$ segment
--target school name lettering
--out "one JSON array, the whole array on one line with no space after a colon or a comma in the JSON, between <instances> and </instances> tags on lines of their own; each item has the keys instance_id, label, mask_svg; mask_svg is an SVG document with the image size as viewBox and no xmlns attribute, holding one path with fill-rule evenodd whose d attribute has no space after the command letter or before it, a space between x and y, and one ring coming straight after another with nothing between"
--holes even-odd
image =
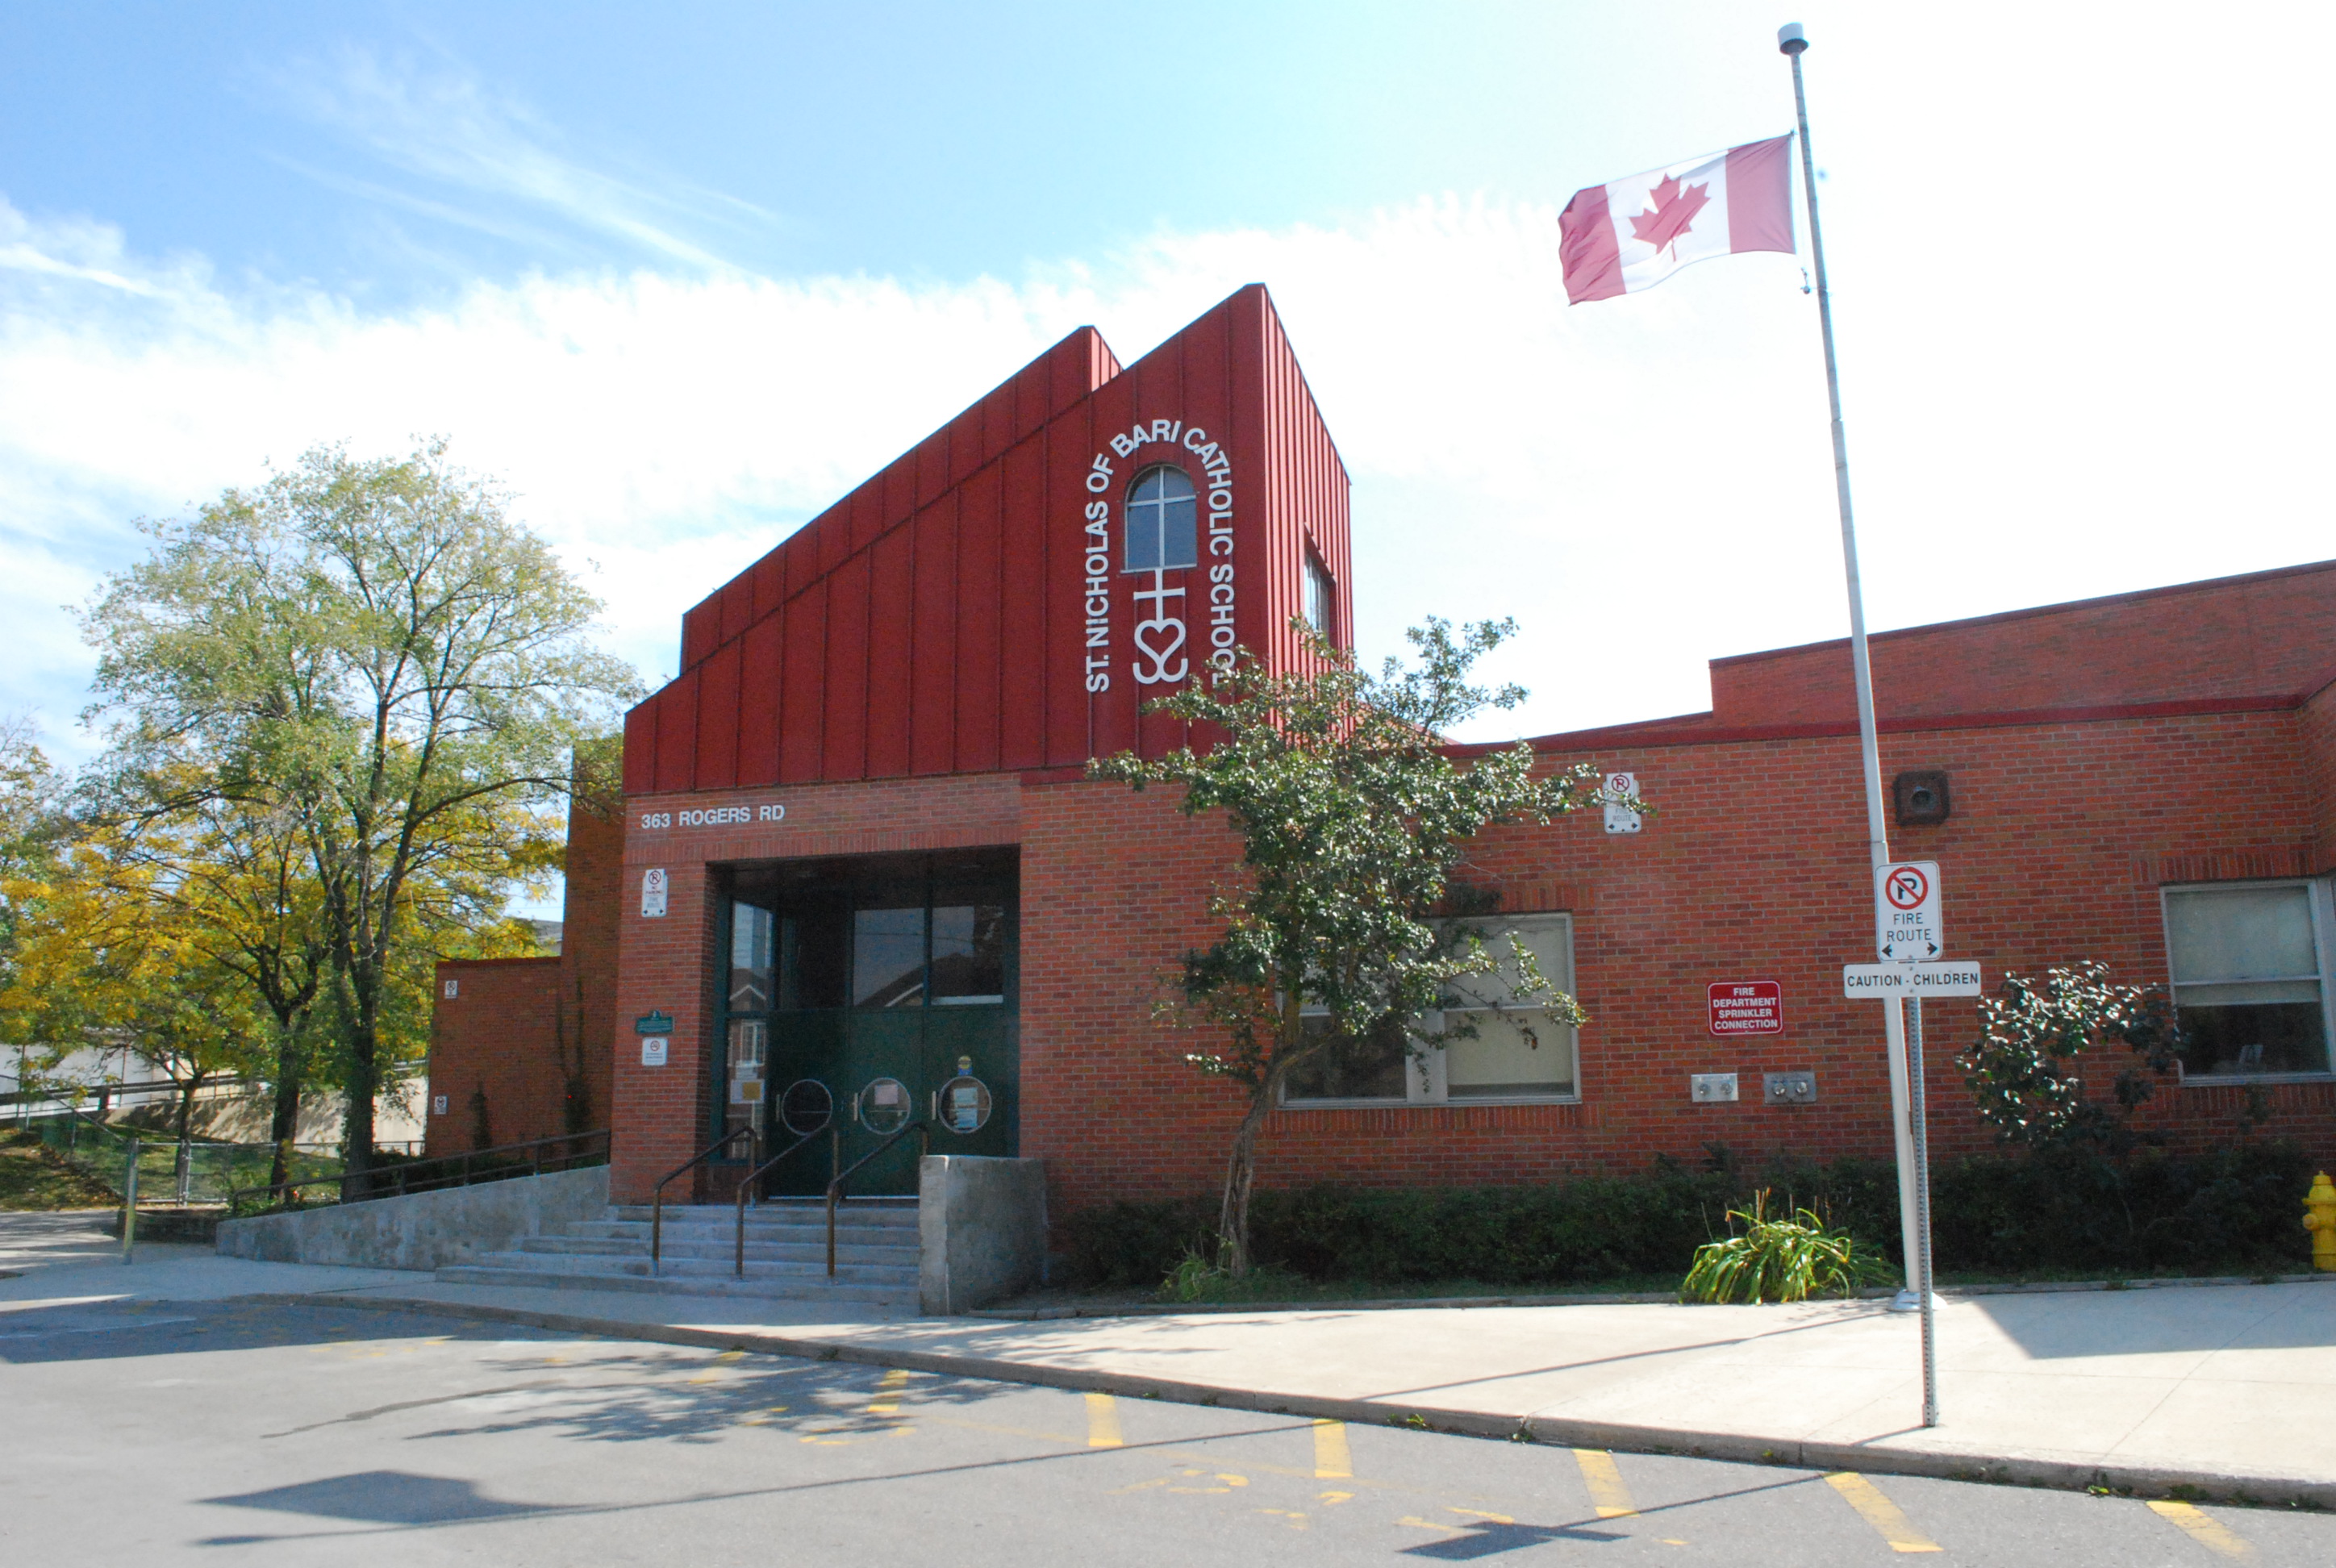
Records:
<instances>
[{"instance_id":1,"label":"school name lettering","mask_svg":"<svg viewBox=\"0 0 2336 1568\"><path fill-rule=\"evenodd\" d=\"M1084 483L1094 498L1084 508L1085 550L1084 567L1085 690L1093 695L1109 690L1112 677L1112 502L1105 498L1118 478L1114 459L1128 460L1131 475L1145 467L1146 448L1164 445L1197 463L1206 563L1208 660L1221 677L1232 669L1238 640L1232 467L1229 453L1203 429L1173 418L1154 418L1109 437L1109 452L1095 453ZM1189 677L1192 667L1183 651L1191 638L1184 568L1153 567L1149 585L1131 591L1130 599L1141 617L1130 628L1134 651L1130 671L1138 685L1178 684ZM1192 464L1180 455L1173 458L1190 475Z\"/></svg>"}]
</instances>

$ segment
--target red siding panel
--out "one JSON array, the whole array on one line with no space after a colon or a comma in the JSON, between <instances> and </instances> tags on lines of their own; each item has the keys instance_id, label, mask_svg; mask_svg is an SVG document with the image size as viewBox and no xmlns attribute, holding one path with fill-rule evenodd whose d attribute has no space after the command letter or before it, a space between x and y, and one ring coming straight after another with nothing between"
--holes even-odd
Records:
<instances>
[{"instance_id":1,"label":"red siding panel","mask_svg":"<svg viewBox=\"0 0 2336 1568\"><path fill-rule=\"evenodd\" d=\"M1050 590L1046 535L1044 444L1041 439L1024 442L1008 453L1003 467L1003 622L1011 645L1001 664L1000 766L1022 770L1042 766L1046 761L1047 674L1051 655L1049 607L1062 601Z\"/></svg>"},{"instance_id":2,"label":"red siding panel","mask_svg":"<svg viewBox=\"0 0 2336 1568\"><path fill-rule=\"evenodd\" d=\"M980 772L998 768L1000 753L998 721L1001 647L1001 503L1004 465L993 463L978 472L959 492L957 589L953 755L956 772ZM1024 657L1036 657L1037 647L1025 644Z\"/></svg>"},{"instance_id":3,"label":"red siding panel","mask_svg":"<svg viewBox=\"0 0 2336 1568\"><path fill-rule=\"evenodd\" d=\"M1089 657L1107 657L1119 667L1100 673L1124 684L1124 636L1116 638L1121 647L1090 650L1085 646L1084 618L1076 613L1083 600L1083 525L1077 512L1061 516L1042 506L1046 532L1048 618L1045 667L1046 734L1046 765L1064 765L1082 761L1090 755L1084 660ZM1055 497L1085 498L1084 477L1097 443L1089 409L1080 408L1049 424L1044 437L1045 497L1055 506Z\"/></svg>"},{"instance_id":4,"label":"red siding panel","mask_svg":"<svg viewBox=\"0 0 2336 1568\"><path fill-rule=\"evenodd\" d=\"M910 690L910 771L925 774L949 773L953 765L956 632L962 583L958 576L957 508L954 495L922 511L912 524L914 589L909 626L912 653L909 672Z\"/></svg>"},{"instance_id":5,"label":"red siding panel","mask_svg":"<svg viewBox=\"0 0 2336 1568\"><path fill-rule=\"evenodd\" d=\"M1134 747L1137 738L1135 705L1144 695L1133 677L1134 603L1130 596L1138 581L1121 573L1124 545L1121 505L1127 483L1138 470L1142 453L1134 458L1114 458L1113 482L1105 496L1112 504L1110 563L1113 656L1111 699L1088 702L1089 755L1108 755ZM1134 376L1124 375L1101 388L1093 396L1095 450L1107 452L1109 436L1128 432L1139 414Z\"/></svg>"},{"instance_id":6,"label":"red siding panel","mask_svg":"<svg viewBox=\"0 0 2336 1568\"><path fill-rule=\"evenodd\" d=\"M909 731L911 708L910 679L920 631L912 618L916 534L910 526L894 529L878 541L872 551L870 675L866 702L867 774L871 777L900 776L911 772Z\"/></svg>"},{"instance_id":7,"label":"red siding panel","mask_svg":"<svg viewBox=\"0 0 2336 1568\"><path fill-rule=\"evenodd\" d=\"M786 574L785 595L789 600L808 590L823 575L822 563L824 552L821 541L822 528L841 526L831 514L826 518L813 520L796 533L782 550Z\"/></svg>"},{"instance_id":8,"label":"red siding panel","mask_svg":"<svg viewBox=\"0 0 2336 1568\"><path fill-rule=\"evenodd\" d=\"M739 722L740 659L744 643L735 640L725 643L700 667L696 729L697 739L695 789L728 788L735 785Z\"/></svg>"},{"instance_id":9,"label":"red siding panel","mask_svg":"<svg viewBox=\"0 0 2336 1568\"><path fill-rule=\"evenodd\" d=\"M686 671L660 693L656 780L654 788L658 794L695 788L694 773L696 725L697 671Z\"/></svg>"},{"instance_id":10,"label":"red siding panel","mask_svg":"<svg viewBox=\"0 0 2336 1568\"><path fill-rule=\"evenodd\" d=\"M728 642L743 635L754 618L753 578L751 571L734 579L725 586L719 596L721 620L720 637L722 641Z\"/></svg>"},{"instance_id":11,"label":"red siding panel","mask_svg":"<svg viewBox=\"0 0 2336 1568\"><path fill-rule=\"evenodd\" d=\"M737 784L750 787L774 784L780 778L779 745L784 616L784 610L762 618L749 629L742 643L737 758Z\"/></svg>"},{"instance_id":12,"label":"red siding panel","mask_svg":"<svg viewBox=\"0 0 2336 1568\"><path fill-rule=\"evenodd\" d=\"M783 547L768 553L757 562L750 574L753 587L753 615L757 621L779 613L787 597Z\"/></svg>"},{"instance_id":13,"label":"red siding panel","mask_svg":"<svg viewBox=\"0 0 2336 1568\"><path fill-rule=\"evenodd\" d=\"M657 721L662 696L652 696L630 709L625 718L622 771L623 787L628 794L652 794L656 788Z\"/></svg>"},{"instance_id":14,"label":"red siding panel","mask_svg":"<svg viewBox=\"0 0 2336 1568\"><path fill-rule=\"evenodd\" d=\"M1140 420L1202 424L1233 462L1239 635L1274 664L1288 665L1290 639L1275 629L1300 603L1300 568L1310 539L1339 582L1342 623L1349 612L1344 474L1261 288L1240 290L1125 371L1091 328L1071 334L809 523L685 618L686 696L676 685L630 726L657 761L641 782L679 789L1061 765L1134 745L1153 755L1187 740L1180 724L1137 711L1169 687L1134 683L1134 590L1146 579L1122 574L1124 487L1149 463L1178 461L1205 487L1203 462L1149 433L1133 453L1111 449ZM1109 510L1108 639L1090 649L1085 620L1085 507L1098 501ZM1202 668L1209 648L1207 557L1181 581L1187 669ZM1085 488L1092 458L1112 459L1111 482L1099 492Z\"/></svg>"},{"instance_id":15,"label":"red siding panel","mask_svg":"<svg viewBox=\"0 0 2336 1568\"><path fill-rule=\"evenodd\" d=\"M683 616L681 647L679 656L681 668L685 670L693 667L709 654L718 640L719 620L718 605L711 600L692 608Z\"/></svg>"},{"instance_id":16,"label":"red siding panel","mask_svg":"<svg viewBox=\"0 0 2336 1568\"><path fill-rule=\"evenodd\" d=\"M854 550L865 550L898 520L888 512L886 502L886 477L891 471L888 469L853 492L846 503L851 547Z\"/></svg>"},{"instance_id":17,"label":"red siding panel","mask_svg":"<svg viewBox=\"0 0 2336 1568\"><path fill-rule=\"evenodd\" d=\"M862 553L852 556L829 579L828 636L825 644L823 778L846 779L866 776L870 709L869 670L870 639L870 556Z\"/></svg>"},{"instance_id":18,"label":"red siding panel","mask_svg":"<svg viewBox=\"0 0 2336 1568\"><path fill-rule=\"evenodd\" d=\"M784 667L781 680L780 728L780 778L783 783L808 783L827 777L824 765L824 656L827 630L827 585L822 581L788 603L784 634Z\"/></svg>"}]
</instances>

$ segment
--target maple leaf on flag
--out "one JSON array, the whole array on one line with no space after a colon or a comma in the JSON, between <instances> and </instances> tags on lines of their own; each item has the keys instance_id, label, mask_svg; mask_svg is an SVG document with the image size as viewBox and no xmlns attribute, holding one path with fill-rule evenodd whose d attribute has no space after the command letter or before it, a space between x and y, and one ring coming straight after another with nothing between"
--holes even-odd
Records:
<instances>
[{"instance_id":1,"label":"maple leaf on flag","mask_svg":"<svg viewBox=\"0 0 2336 1568\"><path fill-rule=\"evenodd\" d=\"M1697 215L1709 201L1706 185L1681 186L1675 177L1668 176L1649 192L1653 206L1630 219L1636 238L1659 251L1669 248L1680 236L1689 232Z\"/></svg>"}]
</instances>

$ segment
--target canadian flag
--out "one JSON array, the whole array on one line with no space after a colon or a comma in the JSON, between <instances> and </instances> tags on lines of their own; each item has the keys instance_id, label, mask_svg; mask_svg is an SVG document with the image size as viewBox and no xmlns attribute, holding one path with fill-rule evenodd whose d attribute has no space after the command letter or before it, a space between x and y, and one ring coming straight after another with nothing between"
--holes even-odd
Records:
<instances>
[{"instance_id":1,"label":"canadian flag","mask_svg":"<svg viewBox=\"0 0 2336 1568\"><path fill-rule=\"evenodd\" d=\"M1790 197L1790 134L1577 191L1561 216L1561 257L1570 305L1648 289L1690 263L1718 256L1751 250L1796 251Z\"/></svg>"}]
</instances>

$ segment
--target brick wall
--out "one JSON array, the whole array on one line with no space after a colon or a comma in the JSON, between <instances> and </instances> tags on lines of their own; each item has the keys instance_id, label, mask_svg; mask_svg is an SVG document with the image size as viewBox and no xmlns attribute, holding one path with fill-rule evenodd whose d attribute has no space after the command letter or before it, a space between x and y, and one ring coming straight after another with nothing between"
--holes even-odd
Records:
<instances>
[{"instance_id":1,"label":"brick wall","mask_svg":"<svg viewBox=\"0 0 2336 1568\"><path fill-rule=\"evenodd\" d=\"M587 1128L611 1127L616 997L618 975L618 921L622 886L625 806L621 795L574 798L569 815L561 959L562 1000L573 1020L575 1048L582 1053L588 1102L584 1119Z\"/></svg>"},{"instance_id":2,"label":"brick wall","mask_svg":"<svg viewBox=\"0 0 2336 1568\"><path fill-rule=\"evenodd\" d=\"M437 965L429 1082L432 1097L445 1096L447 1111L425 1116L425 1154L437 1156L489 1145L477 1140L476 1096L482 1095L491 1144L521 1142L560 1135L563 1077L555 1047L554 1018L562 992L560 959L546 958L442 962Z\"/></svg>"},{"instance_id":3,"label":"brick wall","mask_svg":"<svg viewBox=\"0 0 2336 1568\"><path fill-rule=\"evenodd\" d=\"M503 1144L561 1135L569 1130L567 1103L571 1076L581 1067L582 1131L610 1127L613 1018L618 970L617 899L622 878L623 813L622 798L585 794L571 797L569 813L561 953L539 959L441 963L437 966L429 1071L432 1096L447 1096L447 1112L426 1116L425 1153L460 1153L474 1147L472 1096L483 1088L494 1142ZM456 996L445 995L449 979L456 983Z\"/></svg>"},{"instance_id":4,"label":"brick wall","mask_svg":"<svg viewBox=\"0 0 2336 1568\"><path fill-rule=\"evenodd\" d=\"M2331 648L2336 648L2336 562L2322 563L1878 634L1870 640L1877 709L1883 718L2295 695L2326 680ZM1712 660L1713 720L1727 726L1854 720L1854 689L1845 640Z\"/></svg>"},{"instance_id":5,"label":"brick wall","mask_svg":"<svg viewBox=\"0 0 2336 1568\"><path fill-rule=\"evenodd\" d=\"M2332 679L2304 700L2298 717L2303 775L2308 788L2313 834L2310 865L2316 873L2336 870L2336 679Z\"/></svg>"},{"instance_id":6,"label":"brick wall","mask_svg":"<svg viewBox=\"0 0 2336 1568\"><path fill-rule=\"evenodd\" d=\"M1605 835L1594 813L1544 829L1498 829L1480 842L1465 873L1517 911L1562 909L1574 914L1578 992L1591 1018L1582 1030L1580 1105L1282 1111L1261 1144L1260 1181L1397 1183L1519 1181L1641 1165L1658 1154L1698 1162L1718 1143L1753 1161L1772 1154L1887 1156L1890 1146L1881 1008L1840 997L1839 966L1873 957L1863 795L1854 736L1800 736L1584 755L1602 769L1632 769L1659 812L1638 836ZM1901 733L1883 737L1883 770L1947 769L1955 814L1940 826L1893 829L1893 854L1941 862L1951 954L1982 961L1990 977L2098 958L2125 981L2160 982L2166 977L2158 890L2164 882L2300 874L2315 843L2314 793L2299 765L2303 716L2290 710ZM1200 1192L1218 1182L1241 1096L1181 1061L1194 1041L1153 1024L1145 1011L1186 948L1207 940L1206 887L1235 862L1231 836L1179 816L1171 796L1081 782L1031 787L1024 811L1023 1152L1053 1160L1058 1214L1105 1199ZM1933 1151L1942 1158L1993 1148L1952 1058L1975 1032L1976 1002L1947 999L1926 1006ZM1756 978L1783 984L1786 1033L1760 1040L1714 1040L1707 1030L1706 986ZM2202 1148L2235 1134L2244 1091L2195 1086L2163 1092L2146 1120L2181 1147ZM2298 1138L2336 1158L2336 1089L2312 1083L2274 1087L2269 1135ZM1820 1098L1803 1108L1758 1104L1761 1073L1815 1069ZM1734 1105L1689 1103L1688 1074L1737 1071L1748 1095Z\"/></svg>"}]
</instances>

